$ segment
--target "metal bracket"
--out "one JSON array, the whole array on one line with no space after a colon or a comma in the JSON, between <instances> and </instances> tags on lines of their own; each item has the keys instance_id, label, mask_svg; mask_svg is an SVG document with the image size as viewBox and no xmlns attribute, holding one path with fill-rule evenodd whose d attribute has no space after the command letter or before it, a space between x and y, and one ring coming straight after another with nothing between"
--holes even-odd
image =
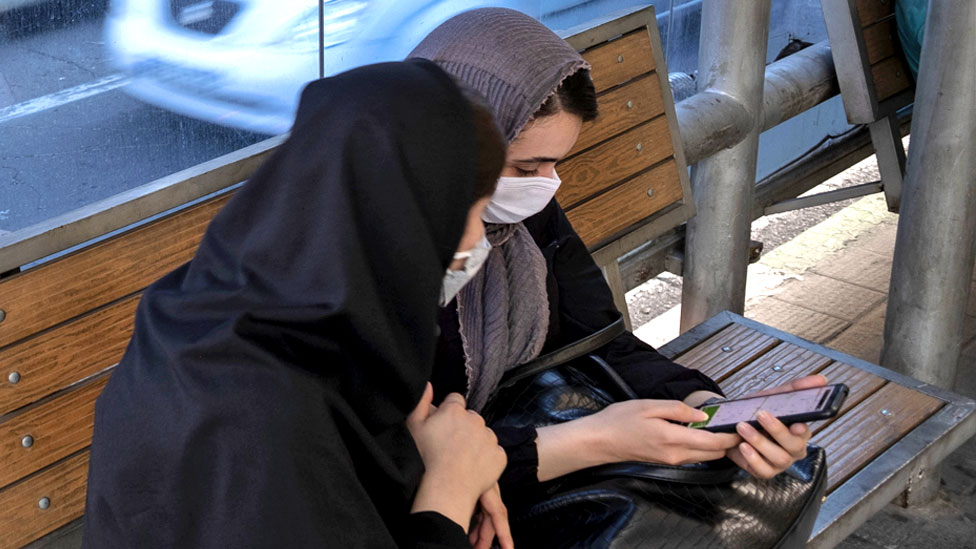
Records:
<instances>
[{"instance_id":1,"label":"metal bracket","mask_svg":"<svg viewBox=\"0 0 976 549\"><path fill-rule=\"evenodd\" d=\"M685 257L683 249L673 248L666 252L663 263L663 269L677 276L682 276ZM756 262L760 259L765 243L751 239L748 251L748 261L750 264Z\"/></svg>"},{"instance_id":2,"label":"metal bracket","mask_svg":"<svg viewBox=\"0 0 976 549\"><path fill-rule=\"evenodd\" d=\"M615 305L623 317L625 326L628 331L632 331L632 326L631 319L625 295L626 291L622 280L619 262L615 260L600 267L612 293Z\"/></svg>"},{"instance_id":3,"label":"metal bracket","mask_svg":"<svg viewBox=\"0 0 976 549\"><path fill-rule=\"evenodd\" d=\"M767 206L764 210L764 215L768 215L816 206L877 193L884 191L884 186L881 181L876 181L808 196L787 200Z\"/></svg>"},{"instance_id":4,"label":"metal bracket","mask_svg":"<svg viewBox=\"0 0 976 549\"><path fill-rule=\"evenodd\" d=\"M898 122L895 114L890 114L868 125L875 150L879 169L889 211L898 212L901 198L903 181L906 167L906 157Z\"/></svg>"},{"instance_id":5,"label":"metal bracket","mask_svg":"<svg viewBox=\"0 0 976 549\"><path fill-rule=\"evenodd\" d=\"M748 264L756 263L760 258L762 254L764 247L764 243L760 241L750 240L748 251Z\"/></svg>"}]
</instances>

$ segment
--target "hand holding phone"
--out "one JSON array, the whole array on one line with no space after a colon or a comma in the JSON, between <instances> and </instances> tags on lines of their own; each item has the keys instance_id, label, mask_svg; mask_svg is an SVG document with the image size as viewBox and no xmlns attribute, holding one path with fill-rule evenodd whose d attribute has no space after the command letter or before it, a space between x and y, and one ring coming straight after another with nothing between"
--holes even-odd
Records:
<instances>
[{"instance_id":1,"label":"hand holding phone","mask_svg":"<svg viewBox=\"0 0 976 549\"><path fill-rule=\"evenodd\" d=\"M709 416L706 420L687 424L692 428L703 429L714 432L734 432L738 423L745 422L761 430L756 414L763 410L771 414L787 425L794 423L814 421L834 417L838 413L849 392L849 388L843 384L834 384L825 386L767 395L728 400L699 406Z\"/></svg>"}]
</instances>

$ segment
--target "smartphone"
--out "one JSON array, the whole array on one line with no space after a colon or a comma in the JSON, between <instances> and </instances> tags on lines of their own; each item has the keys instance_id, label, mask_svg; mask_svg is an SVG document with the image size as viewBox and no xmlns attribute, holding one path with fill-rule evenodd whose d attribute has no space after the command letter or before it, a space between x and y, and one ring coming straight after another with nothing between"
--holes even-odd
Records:
<instances>
[{"instance_id":1,"label":"smartphone","mask_svg":"<svg viewBox=\"0 0 976 549\"><path fill-rule=\"evenodd\" d=\"M849 392L849 388L843 384L834 384L820 387L762 396L730 400L699 406L700 409L708 414L708 419L688 424L689 427L702 429L714 432L734 432L736 424L746 422L761 430L756 414L763 409L787 425L825 419L836 416Z\"/></svg>"}]
</instances>

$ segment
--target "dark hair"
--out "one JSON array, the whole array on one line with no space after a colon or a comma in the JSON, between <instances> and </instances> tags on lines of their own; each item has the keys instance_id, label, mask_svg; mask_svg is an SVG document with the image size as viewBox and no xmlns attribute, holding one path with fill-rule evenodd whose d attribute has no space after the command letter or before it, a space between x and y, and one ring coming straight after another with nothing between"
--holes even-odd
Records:
<instances>
[{"instance_id":1,"label":"dark hair","mask_svg":"<svg viewBox=\"0 0 976 549\"><path fill-rule=\"evenodd\" d=\"M582 69L564 79L556 90L542 105L533 116L534 119L555 115L559 112L565 112L578 116L585 122L595 119L598 114L598 107L595 89L588 70Z\"/></svg>"},{"instance_id":2,"label":"dark hair","mask_svg":"<svg viewBox=\"0 0 976 549\"><path fill-rule=\"evenodd\" d=\"M506 144L495 120L491 109L483 95L469 85L455 78L455 82L472 108L472 120L475 130L476 152L476 175L474 199L477 200L491 196L494 192L506 157Z\"/></svg>"}]
</instances>

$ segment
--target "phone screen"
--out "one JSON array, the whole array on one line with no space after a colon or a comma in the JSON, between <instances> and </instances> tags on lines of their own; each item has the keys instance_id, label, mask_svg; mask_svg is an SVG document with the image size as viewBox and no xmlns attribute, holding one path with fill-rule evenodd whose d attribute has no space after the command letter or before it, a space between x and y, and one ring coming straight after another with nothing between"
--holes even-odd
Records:
<instances>
[{"instance_id":1,"label":"phone screen","mask_svg":"<svg viewBox=\"0 0 976 549\"><path fill-rule=\"evenodd\" d=\"M701 410L708 414L708 419L688 425L693 428L701 428L709 426L725 425L756 420L756 415L759 411L764 410L777 417L781 417L800 414L820 410L826 403L827 397L835 388L831 386L825 386L816 388L745 399L728 401L702 407Z\"/></svg>"}]
</instances>

